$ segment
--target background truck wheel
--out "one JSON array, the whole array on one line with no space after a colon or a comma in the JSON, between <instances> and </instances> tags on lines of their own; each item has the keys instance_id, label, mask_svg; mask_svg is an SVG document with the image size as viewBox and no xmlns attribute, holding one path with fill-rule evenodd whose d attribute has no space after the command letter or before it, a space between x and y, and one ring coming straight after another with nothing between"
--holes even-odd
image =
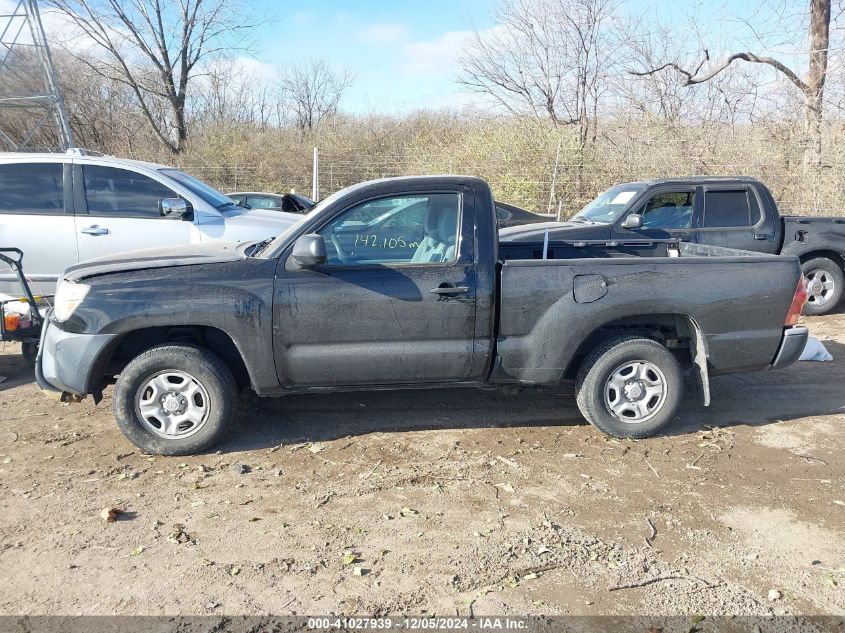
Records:
<instances>
[{"instance_id":1,"label":"background truck wheel","mask_svg":"<svg viewBox=\"0 0 845 633\"><path fill-rule=\"evenodd\" d=\"M842 297L845 274L838 263L825 257L817 257L802 263L802 271L807 282L808 300L802 312L807 315L819 315L826 314L834 309Z\"/></svg>"},{"instance_id":2,"label":"background truck wheel","mask_svg":"<svg viewBox=\"0 0 845 633\"><path fill-rule=\"evenodd\" d=\"M23 359L30 368L34 368L35 366L38 351L39 341L31 341L27 340L22 342L22 346L21 351Z\"/></svg>"},{"instance_id":3,"label":"background truck wheel","mask_svg":"<svg viewBox=\"0 0 845 633\"><path fill-rule=\"evenodd\" d=\"M617 437L641 438L654 435L669 422L676 412L683 398L684 378L680 364L666 348L653 340L632 336L612 338L598 346L583 362L578 373L576 386L578 407L585 418L604 433Z\"/></svg>"},{"instance_id":4,"label":"background truck wheel","mask_svg":"<svg viewBox=\"0 0 845 633\"><path fill-rule=\"evenodd\" d=\"M117 379L113 401L115 418L120 429L131 442L149 454L182 455L197 453L213 445L223 434L235 411L237 396L236 384L228 367L213 352L191 345L161 345L145 351L130 362Z\"/></svg>"}]
</instances>

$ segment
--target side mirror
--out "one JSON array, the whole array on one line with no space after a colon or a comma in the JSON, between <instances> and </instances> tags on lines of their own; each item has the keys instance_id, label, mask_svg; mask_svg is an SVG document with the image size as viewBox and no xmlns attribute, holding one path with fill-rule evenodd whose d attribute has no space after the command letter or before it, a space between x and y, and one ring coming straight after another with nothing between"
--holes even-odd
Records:
<instances>
[{"instance_id":1,"label":"side mirror","mask_svg":"<svg viewBox=\"0 0 845 633\"><path fill-rule=\"evenodd\" d=\"M318 234L306 234L298 238L294 245L291 258L296 265L296 269L308 268L312 268L319 265L325 264L327 260L327 254L325 242L322 236Z\"/></svg>"},{"instance_id":2,"label":"side mirror","mask_svg":"<svg viewBox=\"0 0 845 633\"><path fill-rule=\"evenodd\" d=\"M182 198L166 198L159 201L158 206L160 215L163 217L172 217L185 218L191 214L193 210L191 204Z\"/></svg>"},{"instance_id":3,"label":"side mirror","mask_svg":"<svg viewBox=\"0 0 845 633\"><path fill-rule=\"evenodd\" d=\"M641 214L632 213L625 218L621 226L626 229L637 229L643 227L643 218Z\"/></svg>"}]
</instances>

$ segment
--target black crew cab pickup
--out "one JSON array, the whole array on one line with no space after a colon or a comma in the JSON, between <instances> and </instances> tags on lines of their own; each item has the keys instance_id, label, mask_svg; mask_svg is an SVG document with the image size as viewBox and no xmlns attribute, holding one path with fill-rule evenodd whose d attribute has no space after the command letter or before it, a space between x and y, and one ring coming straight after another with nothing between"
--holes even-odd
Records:
<instances>
[{"instance_id":1,"label":"black crew cab pickup","mask_svg":"<svg viewBox=\"0 0 845 633\"><path fill-rule=\"evenodd\" d=\"M113 404L116 421L126 436L145 451L167 454L193 453L213 445L233 417L239 388L250 387L261 396L342 390L446 386L556 385L564 380L576 380L578 406L590 423L615 436L646 437L662 429L679 409L686 379L700 388L706 405L712 375L784 367L799 358L808 330L796 324L805 295L798 259L668 241L661 242L661 252L622 254L606 241L575 245L543 241L512 244L498 238L494 202L488 184L474 177L427 176L387 179L358 184L326 198L306 216L270 242L210 245L143 251L81 263L66 270L41 339L35 377L44 389L100 399L105 386L114 378ZM393 213L389 236L370 233L371 218Z\"/></svg>"},{"instance_id":2,"label":"black crew cab pickup","mask_svg":"<svg viewBox=\"0 0 845 633\"><path fill-rule=\"evenodd\" d=\"M745 177L692 177L627 183L614 186L601 194L567 222L539 224L505 230L501 240L534 242L549 230L551 239L573 242L584 240L615 240L625 242L629 251L637 240L645 240L637 250L643 255L661 244L650 240L677 239L693 243L734 248L763 253L799 256L807 283L808 297L804 313L817 315L828 313L841 301L845 287L843 269L845 250L845 217L781 216L770 190L758 180Z\"/></svg>"}]
</instances>

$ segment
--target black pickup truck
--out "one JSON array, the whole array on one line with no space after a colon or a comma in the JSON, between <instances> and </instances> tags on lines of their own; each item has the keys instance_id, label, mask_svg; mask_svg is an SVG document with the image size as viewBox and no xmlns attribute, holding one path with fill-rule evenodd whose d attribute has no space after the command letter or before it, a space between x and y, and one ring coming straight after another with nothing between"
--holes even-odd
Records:
<instances>
[{"instance_id":1,"label":"black pickup truck","mask_svg":"<svg viewBox=\"0 0 845 633\"><path fill-rule=\"evenodd\" d=\"M833 310L842 297L845 284L843 269L845 250L845 217L781 216L774 198L766 186L754 179L742 177L696 177L626 183L615 186L601 194L566 223L550 223L507 229L502 235L503 240L532 242L542 238L548 229L551 241L614 240L624 243L628 251L636 247L636 240L647 240L638 247L639 254L647 254L651 248L662 248L660 243L649 240L677 239L693 243L736 248L750 251L799 256L807 283L809 297L804 310L806 314L824 314Z\"/></svg>"},{"instance_id":2,"label":"black pickup truck","mask_svg":"<svg viewBox=\"0 0 845 633\"><path fill-rule=\"evenodd\" d=\"M508 242L497 237L494 201L485 181L460 175L387 179L359 184L326 198L305 217L270 242L208 245L146 251L81 263L68 269L57 291L54 311L44 326L35 375L42 389L74 396L92 394L98 402L107 383L116 378L112 401L118 426L133 443L152 453L183 454L204 450L218 439L235 412L238 388L249 387L262 396L341 390L450 386L554 385L575 379L579 410L596 427L614 436L647 437L662 429L677 411L687 382L699 388L707 405L711 375L784 367L797 359L806 342L807 329L796 325L806 296L798 259L661 240L660 249L627 256L606 240L587 243ZM422 238L411 242L393 230L391 238L359 232L368 220L390 208L425 204Z\"/></svg>"}]
</instances>

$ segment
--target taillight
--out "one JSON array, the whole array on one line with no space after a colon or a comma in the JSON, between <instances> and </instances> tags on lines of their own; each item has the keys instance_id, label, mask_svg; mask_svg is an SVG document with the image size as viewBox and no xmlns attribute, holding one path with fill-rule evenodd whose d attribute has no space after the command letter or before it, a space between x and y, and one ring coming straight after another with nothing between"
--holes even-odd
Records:
<instances>
[{"instance_id":1,"label":"taillight","mask_svg":"<svg viewBox=\"0 0 845 633\"><path fill-rule=\"evenodd\" d=\"M783 324L788 327L797 325L803 308L808 298L806 283L803 275L801 275L791 304Z\"/></svg>"}]
</instances>

